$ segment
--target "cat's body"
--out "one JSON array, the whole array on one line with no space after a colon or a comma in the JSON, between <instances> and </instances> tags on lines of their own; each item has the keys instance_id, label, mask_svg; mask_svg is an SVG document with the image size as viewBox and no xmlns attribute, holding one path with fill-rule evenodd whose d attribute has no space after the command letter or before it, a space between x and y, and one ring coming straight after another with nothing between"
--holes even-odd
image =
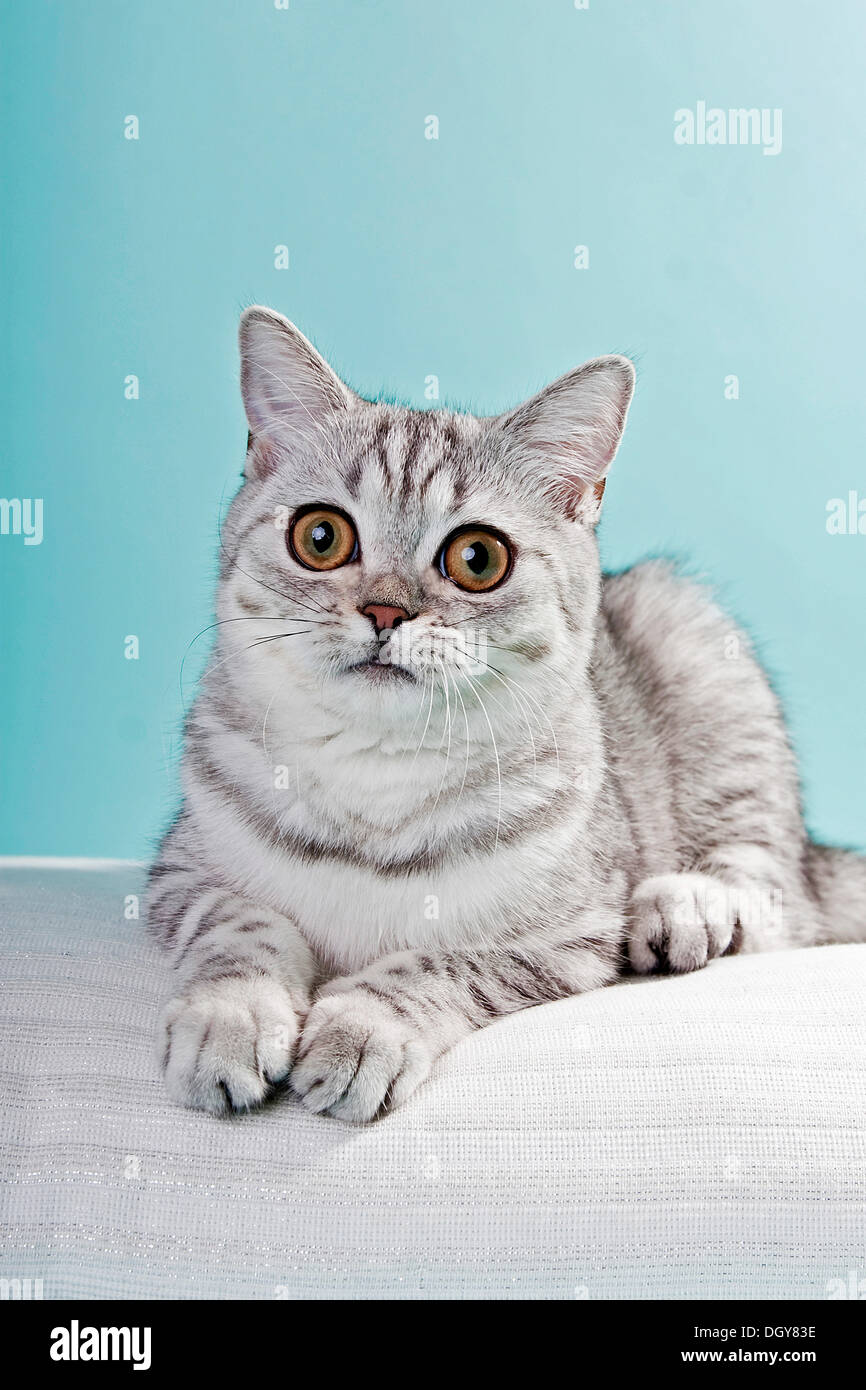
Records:
<instances>
[{"instance_id":1,"label":"cat's body","mask_svg":"<svg viewBox=\"0 0 866 1390\"><path fill-rule=\"evenodd\" d=\"M611 982L623 968L689 970L730 949L757 950L866 936L866 863L813 845L802 826L796 770L777 702L744 637L698 586L656 562L601 581L593 531L604 478L624 423L632 377L625 359L601 359L560 381L515 413L494 421L367 404L348 393L295 330L267 311L251 310L242 329L244 392L252 433L247 478L224 527L217 644L187 728L183 809L151 873L151 925L172 951L182 984L166 1015L164 1062L174 1096L215 1111L254 1104L285 1074L310 1108L365 1120L409 1095L445 1047L504 1013ZM333 552L343 532L356 551L317 573L317 552L294 548L307 509ZM493 563L499 546L503 569L484 590L466 564Z\"/></svg>"}]
</instances>

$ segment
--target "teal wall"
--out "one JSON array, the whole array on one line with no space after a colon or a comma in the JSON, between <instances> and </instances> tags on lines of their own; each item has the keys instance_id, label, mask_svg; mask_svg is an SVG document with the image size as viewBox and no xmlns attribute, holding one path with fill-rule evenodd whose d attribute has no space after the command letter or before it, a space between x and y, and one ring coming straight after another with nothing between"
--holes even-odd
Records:
<instances>
[{"instance_id":1,"label":"teal wall","mask_svg":"<svg viewBox=\"0 0 866 1390\"><path fill-rule=\"evenodd\" d=\"M2 853L142 856L172 806L184 650L209 619L219 510L237 485L246 435L237 387L236 316L247 302L267 302L297 321L357 389L423 404L425 376L439 376L443 400L487 413L506 407L587 356L618 349L638 359L639 383L629 431L609 486L602 547L609 566L672 549L705 570L756 636L785 700L802 760L810 824L829 839L866 845L864 714L866 537L827 534L827 501L866 489L864 446L865 10L858 0L594 0L582 11L570 0L294 1L282 12L270 0L30 0L3 5L2 462L0 496L44 498L43 544L1 535ZM783 111L782 152L768 157L759 146L677 145L673 112L701 102ZM184 672L186 700L206 642L195 642ZM290 246L290 269L274 269L274 245ZM140 637L140 660L124 659L125 635ZM573 268L574 245L589 246L589 269ZM139 375L140 400L124 399L124 378ZM124 117L139 117L140 140L124 138ZM724 399L726 375L740 378L739 400ZM425 139L425 116L439 117L439 141Z\"/></svg>"}]
</instances>

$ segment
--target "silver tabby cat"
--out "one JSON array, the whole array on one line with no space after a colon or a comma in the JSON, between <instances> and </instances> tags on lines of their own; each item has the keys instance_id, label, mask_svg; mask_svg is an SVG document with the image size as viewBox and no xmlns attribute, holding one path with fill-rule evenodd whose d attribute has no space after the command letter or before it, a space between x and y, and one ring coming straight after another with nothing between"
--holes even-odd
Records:
<instances>
[{"instance_id":1,"label":"silver tabby cat","mask_svg":"<svg viewBox=\"0 0 866 1390\"><path fill-rule=\"evenodd\" d=\"M242 391L251 432L244 479L224 527L215 648L186 728L182 811L164 840L149 881L149 924L172 955L177 987L163 1018L162 1060L171 1096L217 1114L256 1106L284 1078L310 1110L366 1122L409 1097L446 1048L507 1013L609 984L624 970L689 972L727 953L866 938L866 859L811 843L803 826L795 764L776 699L744 636L699 587L658 562L602 578L594 532L606 475L623 432L634 374L627 358L601 357L565 375L519 408L494 419L366 402L347 388L295 327L276 313L255 306L241 318Z\"/></svg>"}]
</instances>

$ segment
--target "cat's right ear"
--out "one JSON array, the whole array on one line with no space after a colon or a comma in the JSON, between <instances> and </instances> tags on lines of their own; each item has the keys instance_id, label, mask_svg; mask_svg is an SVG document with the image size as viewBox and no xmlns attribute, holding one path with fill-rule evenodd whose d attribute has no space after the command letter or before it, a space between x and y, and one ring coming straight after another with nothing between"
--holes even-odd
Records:
<instances>
[{"instance_id":1,"label":"cat's right ear","mask_svg":"<svg viewBox=\"0 0 866 1390\"><path fill-rule=\"evenodd\" d=\"M593 526L598 520L606 477L622 436L634 386L634 365L624 356L613 355L595 359L557 379L527 402L497 420L515 462L533 487L539 489L569 520L581 520Z\"/></svg>"},{"instance_id":2,"label":"cat's right ear","mask_svg":"<svg viewBox=\"0 0 866 1390\"><path fill-rule=\"evenodd\" d=\"M276 447L286 448L300 440L314 441L325 417L350 406L352 395L304 335L288 320L273 310L260 306L252 306L243 312L239 327L241 366L241 392L249 426L246 476L262 475L272 469Z\"/></svg>"}]
</instances>

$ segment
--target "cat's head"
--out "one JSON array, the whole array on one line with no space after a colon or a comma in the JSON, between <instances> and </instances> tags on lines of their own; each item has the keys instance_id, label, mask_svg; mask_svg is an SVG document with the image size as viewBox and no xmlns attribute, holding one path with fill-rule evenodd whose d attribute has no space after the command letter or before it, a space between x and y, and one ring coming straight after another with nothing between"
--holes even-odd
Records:
<instances>
[{"instance_id":1,"label":"cat's head","mask_svg":"<svg viewBox=\"0 0 866 1390\"><path fill-rule=\"evenodd\" d=\"M295 704L301 694L362 723L391 727L416 717L426 700L476 706L475 695L486 689L503 697L511 683L545 703L552 687L588 661L598 597L599 569L594 531L607 472L620 441L633 388L633 367L624 356L601 357L571 371L515 410L488 419L441 410L419 411L363 400L345 386L302 334L275 311L253 306L241 319L242 392L250 431L245 480L224 534L220 611L228 650L259 674L263 697L281 677Z\"/></svg>"}]
</instances>

